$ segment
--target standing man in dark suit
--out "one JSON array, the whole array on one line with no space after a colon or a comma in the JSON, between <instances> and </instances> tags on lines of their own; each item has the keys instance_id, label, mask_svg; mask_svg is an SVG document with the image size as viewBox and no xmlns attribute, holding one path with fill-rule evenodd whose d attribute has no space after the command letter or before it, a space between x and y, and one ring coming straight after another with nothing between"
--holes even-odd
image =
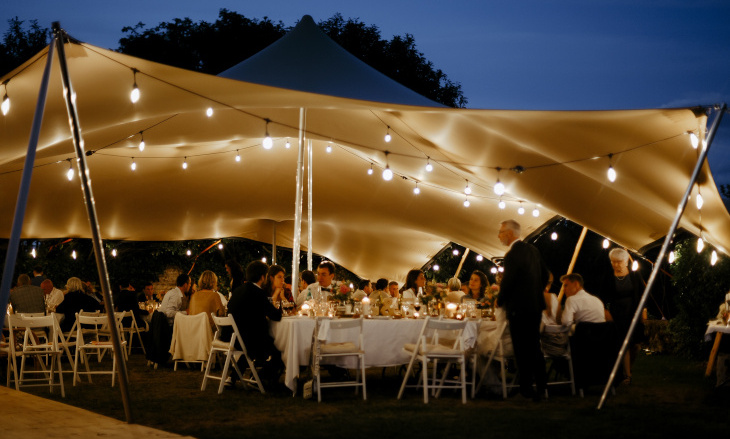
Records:
<instances>
[{"instance_id":1,"label":"standing man in dark suit","mask_svg":"<svg viewBox=\"0 0 730 439\"><path fill-rule=\"evenodd\" d=\"M267 386L276 384L283 368L281 354L275 346L274 341L269 332L269 320L280 321L282 317L281 311L272 305L266 293L262 288L269 267L261 261L256 260L248 264L246 268L246 282L234 290L228 305L228 313L233 317L249 356L257 365L263 367L261 375ZM238 362L239 368L243 372L247 366L246 359L242 355ZM238 377L232 372L231 377L231 385L234 385Z\"/></svg>"},{"instance_id":2,"label":"standing man in dark suit","mask_svg":"<svg viewBox=\"0 0 730 439\"><path fill-rule=\"evenodd\" d=\"M497 304L505 310L509 324L519 376L520 393L525 397L541 400L546 388L547 379L544 358L540 345L540 334L539 330L542 312L546 307L542 292L549 279L549 272L537 248L520 240L521 227L515 220L506 220L501 223L498 235L501 243L509 248L504 258L504 272ZM532 388L534 382L536 384L537 392Z\"/></svg>"}]
</instances>

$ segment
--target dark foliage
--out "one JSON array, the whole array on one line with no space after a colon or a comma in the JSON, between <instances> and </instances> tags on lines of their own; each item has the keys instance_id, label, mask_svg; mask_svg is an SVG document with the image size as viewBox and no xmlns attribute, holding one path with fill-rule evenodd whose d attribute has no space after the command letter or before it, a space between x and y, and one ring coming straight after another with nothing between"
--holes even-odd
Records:
<instances>
[{"instance_id":1,"label":"dark foliage","mask_svg":"<svg viewBox=\"0 0 730 439\"><path fill-rule=\"evenodd\" d=\"M0 76L3 76L22 64L50 43L50 30L41 28L38 24L37 20L29 20L29 26L24 26L25 22L17 17L8 20L9 28L5 33L0 44Z\"/></svg>"}]
</instances>

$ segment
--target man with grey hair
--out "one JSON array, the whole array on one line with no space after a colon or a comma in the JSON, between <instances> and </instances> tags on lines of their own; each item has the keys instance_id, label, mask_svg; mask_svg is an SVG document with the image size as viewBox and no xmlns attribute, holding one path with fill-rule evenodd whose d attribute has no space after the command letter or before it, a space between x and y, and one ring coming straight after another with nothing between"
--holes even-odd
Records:
<instances>
[{"instance_id":1,"label":"man with grey hair","mask_svg":"<svg viewBox=\"0 0 730 439\"><path fill-rule=\"evenodd\" d=\"M542 289L548 284L550 273L537 248L520 240L521 228L518 222L510 219L502 222L498 234L499 241L508 248L503 261L504 273L497 302L498 306L504 309L508 320L519 377L520 393L525 397L539 401L545 393L547 382L544 357L540 345L540 325L543 311L546 307ZM533 383L537 386L537 393L533 388Z\"/></svg>"},{"instance_id":2,"label":"man with grey hair","mask_svg":"<svg viewBox=\"0 0 730 439\"><path fill-rule=\"evenodd\" d=\"M26 274L21 274L18 279L17 286L10 292L9 301L12 305L15 313L45 313L46 310L43 290L39 286L31 285L31 278Z\"/></svg>"}]
</instances>

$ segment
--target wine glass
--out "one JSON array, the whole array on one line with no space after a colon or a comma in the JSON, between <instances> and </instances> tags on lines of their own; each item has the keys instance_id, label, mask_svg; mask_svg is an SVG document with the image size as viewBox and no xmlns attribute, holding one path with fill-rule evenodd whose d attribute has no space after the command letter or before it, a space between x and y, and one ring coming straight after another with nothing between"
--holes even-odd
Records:
<instances>
[{"instance_id":1,"label":"wine glass","mask_svg":"<svg viewBox=\"0 0 730 439\"><path fill-rule=\"evenodd\" d=\"M420 314L421 304L419 300L417 300L414 304L414 308L415 312L419 312Z\"/></svg>"}]
</instances>

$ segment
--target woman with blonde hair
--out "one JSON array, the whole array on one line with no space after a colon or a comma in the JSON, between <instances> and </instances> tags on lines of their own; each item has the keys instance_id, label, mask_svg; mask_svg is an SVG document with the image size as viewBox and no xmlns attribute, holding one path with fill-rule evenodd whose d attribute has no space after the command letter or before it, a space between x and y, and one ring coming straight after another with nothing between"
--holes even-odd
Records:
<instances>
[{"instance_id":1,"label":"woman with blonde hair","mask_svg":"<svg viewBox=\"0 0 730 439\"><path fill-rule=\"evenodd\" d=\"M198 290L190 298L188 308L188 315L195 315L201 313L206 313L210 322L211 326L215 326L210 313L215 313L216 316L225 316L225 309L221 301L220 296L217 291L218 283L218 278L212 271L206 270L200 276L198 282Z\"/></svg>"},{"instance_id":2,"label":"woman with blonde hair","mask_svg":"<svg viewBox=\"0 0 730 439\"><path fill-rule=\"evenodd\" d=\"M83 310L87 312L102 311L102 305L84 292L84 285L80 278L76 277L72 277L67 280L64 292L64 299L56 308L56 313L64 314L64 318L60 324L61 330L66 333L72 328L75 321L75 314Z\"/></svg>"}]
</instances>

